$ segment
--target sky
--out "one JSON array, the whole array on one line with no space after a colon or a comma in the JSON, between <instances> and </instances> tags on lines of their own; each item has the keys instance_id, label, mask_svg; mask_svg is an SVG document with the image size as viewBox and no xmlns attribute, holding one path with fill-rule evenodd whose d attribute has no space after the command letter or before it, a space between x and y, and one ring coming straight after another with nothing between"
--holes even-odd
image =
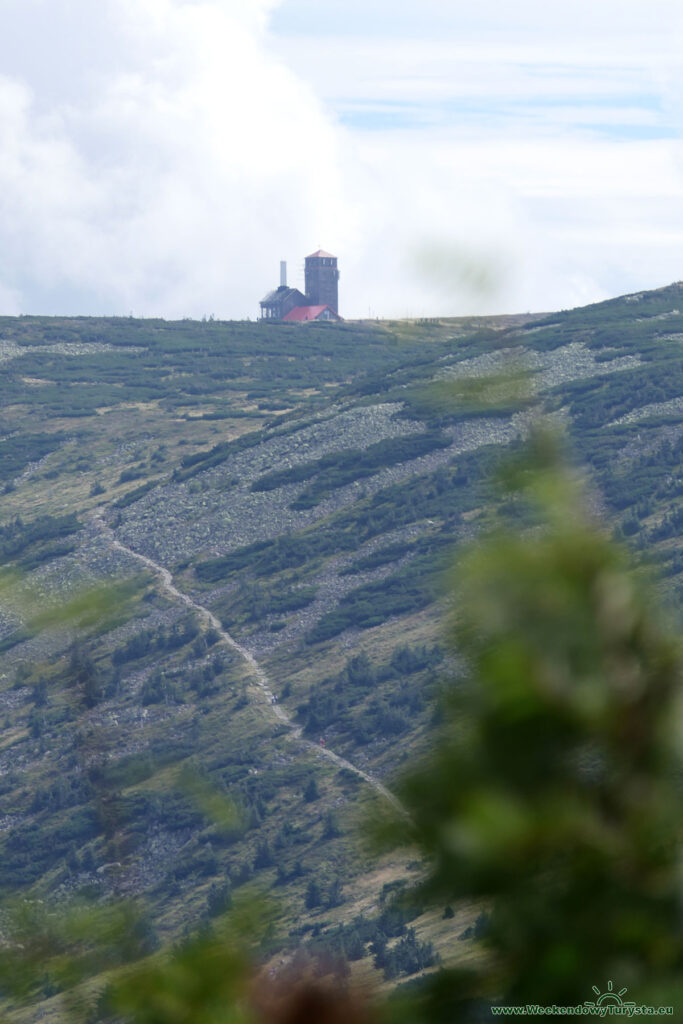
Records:
<instances>
[{"instance_id":1,"label":"sky","mask_svg":"<svg viewBox=\"0 0 683 1024\"><path fill-rule=\"evenodd\" d=\"M341 314L347 317L405 317L556 310L683 279L683 7L678 0L516 0L218 0L0 0L0 314L119 315L237 319L257 316L259 299L279 282L279 260L288 260L290 283L303 288L303 257L320 246L339 257Z\"/></svg>"}]
</instances>

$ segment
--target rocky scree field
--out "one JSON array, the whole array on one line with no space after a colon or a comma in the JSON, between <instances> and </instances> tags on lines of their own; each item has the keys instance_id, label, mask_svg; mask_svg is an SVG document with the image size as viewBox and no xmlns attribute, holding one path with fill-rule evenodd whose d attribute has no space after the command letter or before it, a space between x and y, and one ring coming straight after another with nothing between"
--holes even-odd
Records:
<instances>
[{"instance_id":1,"label":"rocky scree field","mask_svg":"<svg viewBox=\"0 0 683 1024\"><path fill-rule=\"evenodd\" d=\"M146 906L151 949L224 912L239 887L254 883L276 900L278 926L264 957L301 951L342 971L392 981L435 966L438 958L474 955L476 909L460 907L446 920L434 909L396 899L419 878L420 865L401 855L372 862L357 840L357 821L375 803L388 806L395 774L429 746L443 686L457 685L457 654L447 649L442 630L453 605L444 588L444 570L504 505L491 481L501 458L523 439L540 408L564 427L574 460L588 473L596 514L645 562L658 564L662 589L675 606L682 594L683 285L673 286L551 316L296 326L236 323L34 318L0 319L2 427L0 433L0 550L5 571L0 616L0 891L43 899L136 897ZM182 781L190 768L226 795L238 812L228 829L207 818ZM387 944L397 955L383 959L370 951Z\"/></svg>"}]
</instances>

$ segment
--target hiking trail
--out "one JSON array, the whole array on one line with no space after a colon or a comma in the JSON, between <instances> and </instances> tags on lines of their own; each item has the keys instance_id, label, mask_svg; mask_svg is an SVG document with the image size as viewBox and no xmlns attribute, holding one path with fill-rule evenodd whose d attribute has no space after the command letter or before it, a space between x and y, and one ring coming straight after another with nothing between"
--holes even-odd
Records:
<instances>
[{"instance_id":1,"label":"hiking trail","mask_svg":"<svg viewBox=\"0 0 683 1024\"><path fill-rule=\"evenodd\" d=\"M151 558L136 551L121 542L97 512L92 518L95 524L113 547L141 562L158 578L164 591L194 611L219 634L222 642L237 652L249 667L252 677L264 696L264 701L274 716L289 729L290 736L302 745L339 766L352 772L362 779L387 801L404 817L408 817L407 812L396 796L377 779L326 746L322 746L305 738L301 727L295 723L285 709L278 703L267 674L250 651L227 632L218 618L207 608L175 586L171 572Z\"/></svg>"}]
</instances>

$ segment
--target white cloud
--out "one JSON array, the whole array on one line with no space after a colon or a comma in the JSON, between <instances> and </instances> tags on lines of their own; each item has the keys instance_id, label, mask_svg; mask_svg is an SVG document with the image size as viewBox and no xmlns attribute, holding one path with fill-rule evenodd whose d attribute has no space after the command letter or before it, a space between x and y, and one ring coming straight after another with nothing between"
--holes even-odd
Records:
<instances>
[{"instance_id":1,"label":"white cloud","mask_svg":"<svg viewBox=\"0 0 683 1024\"><path fill-rule=\"evenodd\" d=\"M683 183L670 142L624 142L616 145L591 139L523 139L475 140L453 144L446 133L387 133L382 140L363 137L357 144L357 162L367 171L360 189L367 214L358 237L348 242L349 259L344 281L359 311L407 316L563 308L642 288L656 287L681 277L681 236L683 232ZM434 289L413 274L413 254L428 243L471 254L475 264L489 257L491 266L500 270L496 294L465 289L466 280L454 280L450 297L436 280Z\"/></svg>"},{"instance_id":2,"label":"white cloud","mask_svg":"<svg viewBox=\"0 0 683 1024\"><path fill-rule=\"evenodd\" d=\"M263 30L271 3L230 0L184 3L174 0L107 0L94 18L91 0L56 5L30 0L40 37L61 38L60 7L66 6L75 20L67 26L71 64L65 66L59 45L55 44L50 67L15 69L15 78L0 80L0 250L8 255L0 277L0 284L20 296L23 309L50 312L129 312L167 315L254 315L260 295L274 279L281 254L310 252L319 232L330 231L341 215L336 137L312 91L264 49ZM88 27L86 37L78 36L77 15L81 12ZM0 9L0 29L15 16L5 7Z\"/></svg>"},{"instance_id":3,"label":"white cloud","mask_svg":"<svg viewBox=\"0 0 683 1024\"><path fill-rule=\"evenodd\" d=\"M683 226L683 148L679 141L683 98L680 62L682 11L674 0L570 0L527 0L505 5L496 0L440 2L329 0L323 10L311 0L289 0L276 11L280 52L325 100L330 113L347 127L347 160L353 169L361 230L350 240L344 282L357 310L408 315L563 307L681 278L679 238ZM436 280L432 289L413 275L411 254L427 245L448 246L461 254L468 246L475 264L489 253L491 265L504 268L496 295L483 296L454 279L450 299Z\"/></svg>"},{"instance_id":4,"label":"white cloud","mask_svg":"<svg viewBox=\"0 0 683 1024\"><path fill-rule=\"evenodd\" d=\"M565 306L680 278L680 236L683 229L683 146L672 136L682 128L680 7L669 0L562 0L501 5L499 0L374 0L96 0L0 0L4 76L0 84L0 312L113 313L176 316L254 316L262 293L277 282L278 259L299 263L318 243L340 255L342 314L413 315ZM415 272L415 255L426 247L452 247L464 260L499 268L497 292L472 290L472 273L430 283Z\"/></svg>"}]
</instances>

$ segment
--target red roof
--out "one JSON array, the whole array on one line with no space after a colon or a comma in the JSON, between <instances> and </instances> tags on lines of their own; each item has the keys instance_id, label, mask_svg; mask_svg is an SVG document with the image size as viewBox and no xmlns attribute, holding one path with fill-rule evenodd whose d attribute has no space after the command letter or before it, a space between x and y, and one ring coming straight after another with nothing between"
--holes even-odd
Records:
<instances>
[{"instance_id":1,"label":"red roof","mask_svg":"<svg viewBox=\"0 0 683 1024\"><path fill-rule=\"evenodd\" d=\"M320 249L306 257L307 259L312 258L336 258L331 254L321 249Z\"/></svg>"},{"instance_id":2,"label":"red roof","mask_svg":"<svg viewBox=\"0 0 683 1024\"><path fill-rule=\"evenodd\" d=\"M299 306L295 307L286 314L283 319L284 321L297 322L309 321L317 319L325 309L330 309L335 318L339 319L338 315L327 305L315 305L313 306Z\"/></svg>"}]
</instances>

